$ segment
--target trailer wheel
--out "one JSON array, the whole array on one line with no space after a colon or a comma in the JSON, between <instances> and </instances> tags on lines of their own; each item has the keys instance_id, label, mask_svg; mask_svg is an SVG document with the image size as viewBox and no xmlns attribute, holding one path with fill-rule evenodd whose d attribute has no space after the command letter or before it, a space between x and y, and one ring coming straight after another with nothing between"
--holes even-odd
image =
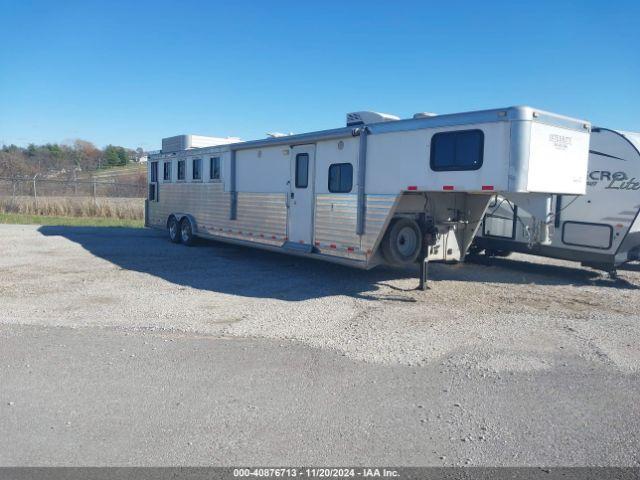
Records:
<instances>
[{"instance_id":1,"label":"trailer wheel","mask_svg":"<svg viewBox=\"0 0 640 480\"><path fill-rule=\"evenodd\" d=\"M422 237L420 228L415 220L407 218L400 218L393 221L387 232L382 244L382 252L386 260L391 264L405 266L415 263L420 253L422 246Z\"/></svg>"},{"instance_id":2,"label":"trailer wheel","mask_svg":"<svg viewBox=\"0 0 640 480\"><path fill-rule=\"evenodd\" d=\"M194 236L191 223L187 217L184 217L180 223L180 236L182 243L188 246L192 246L195 242L195 234Z\"/></svg>"},{"instance_id":3,"label":"trailer wheel","mask_svg":"<svg viewBox=\"0 0 640 480\"><path fill-rule=\"evenodd\" d=\"M176 218L172 215L168 220L167 225L169 236L170 241L174 243L181 243L180 226Z\"/></svg>"}]
</instances>

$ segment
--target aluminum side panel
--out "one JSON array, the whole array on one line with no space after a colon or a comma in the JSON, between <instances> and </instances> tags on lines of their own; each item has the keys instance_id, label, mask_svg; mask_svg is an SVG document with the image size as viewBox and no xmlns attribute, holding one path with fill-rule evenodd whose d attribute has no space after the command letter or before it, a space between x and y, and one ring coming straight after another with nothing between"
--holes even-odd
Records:
<instances>
[{"instance_id":1,"label":"aluminum side panel","mask_svg":"<svg viewBox=\"0 0 640 480\"><path fill-rule=\"evenodd\" d=\"M368 256L373 254L376 250L383 237L386 227L391 219L391 216L395 209L395 206L400 197L399 195L368 195L366 198L366 206L365 215L366 221L364 234L362 237L362 248Z\"/></svg>"},{"instance_id":2,"label":"aluminum side panel","mask_svg":"<svg viewBox=\"0 0 640 480\"><path fill-rule=\"evenodd\" d=\"M360 237L356 234L357 212L357 194L316 194L315 206L314 244L317 249L324 254L351 258L364 259L365 255L361 248Z\"/></svg>"},{"instance_id":3,"label":"aluminum side panel","mask_svg":"<svg viewBox=\"0 0 640 480\"><path fill-rule=\"evenodd\" d=\"M398 196L394 195L367 195L365 199L365 231L362 236L356 235L357 211L357 194L320 194L316 196L315 217L315 246L324 254L368 261L381 239Z\"/></svg>"},{"instance_id":4,"label":"aluminum side panel","mask_svg":"<svg viewBox=\"0 0 640 480\"><path fill-rule=\"evenodd\" d=\"M230 192L224 192L222 183L203 183L199 184L189 183L182 184L178 183L170 184L161 184L159 202L149 202L149 223L153 226L165 227L167 219L172 213L183 213L192 215L196 220L198 231L218 236L236 238L254 242L280 245L286 240L286 220L287 216L286 197L285 193L256 193L238 192L237 220L229 220L230 200Z\"/></svg>"}]
</instances>

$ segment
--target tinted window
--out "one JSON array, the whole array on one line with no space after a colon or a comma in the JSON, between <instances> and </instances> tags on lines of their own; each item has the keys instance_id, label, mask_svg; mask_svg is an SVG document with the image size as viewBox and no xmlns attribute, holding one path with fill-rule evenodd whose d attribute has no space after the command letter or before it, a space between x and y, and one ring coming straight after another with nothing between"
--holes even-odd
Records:
<instances>
[{"instance_id":1,"label":"tinted window","mask_svg":"<svg viewBox=\"0 0 640 480\"><path fill-rule=\"evenodd\" d=\"M308 184L308 173L309 155L306 153L301 153L296 156L296 164L295 187L298 188L307 188Z\"/></svg>"},{"instance_id":2,"label":"tinted window","mask_svg":"<svg viewBox=\"0 0 640 480\"><path fill-rule=\"evenodd\" d=\"M202 174L201 170L202 166L202 160L200 159L193 159L192 164L192 179L197 180L201 180L202 178Z\"/></svg>"},{"instance_id":3,"label":"tinted window","mask_svg":"<svg viewBox=\"0 0 640 480\"><path fill-rule=\"evenodd\" d=\"M220 173L220 164L221 162L220 157L213 157L211 158L210 159L210 179L219 179L221 178Z\"/></svg>"},{"instance_id":4,"label":"tinted window","mask_svg":"<svg viewBox=\"0 0 640 480\"><path fill-rule=\"evenodd\" d=\"M339 164L333 164L329 166L328 185L329 191L333 193L346 193L352 191L353 177L353 168L351 164L347 163L343 163Z\"/></svg>"},{"instance_id":5,"label":"tinted window","mask_svg":"<svg viewBox=\"0 0 640 480\"><path fill-rule=\"evenodd\" d=\"M431 141L430 164L432 170L439 171L475 170L480 168L483 162L484 133L480 130L467 130L463 131L443 132L434 135Z\"/></svg>"},{"instance_id":6,"label":"tinted window","mask_svg":"<svg viewBox=\"0 0 640 480\"><path fill-rule=\"evenodd\" d=\"M171 179L171 162L164 162L163 167L163 180L166 181L170 181Z\"/></svg>"},{"instance_id":7,"label":"tinted window","mask_svg":"<svg viewBox=\"0 0 640 480\"><path fill-rule=\"evenodd\" d=\"M158 162L151 162L150 181L154 183L157 182L158 164Z\"/></svg>"},{"instance_id":8,"label":"tinted window","mask_svg":"<svg viewBox=\"0 0 640 480\"><path fill-rule=\"evenodd\" d=\"M180 160L179 162L178 160L178 170L177 179L180 180L184 180L185 178L185 162L184 160Z\"/></svg>"}]
</instances>

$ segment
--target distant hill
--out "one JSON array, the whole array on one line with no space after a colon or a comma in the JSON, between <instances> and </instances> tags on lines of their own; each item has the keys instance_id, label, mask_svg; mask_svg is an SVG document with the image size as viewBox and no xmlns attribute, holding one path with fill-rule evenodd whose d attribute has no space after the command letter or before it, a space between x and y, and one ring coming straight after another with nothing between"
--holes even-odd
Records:
<instances>
[{"instance_id":1,"label":"distant hill","mask_svg":"<svg viewBox=\"0 0 640 480\"><path fill-rule=\"evenodd\" d=\"M118 181L135 180L144 172L144 165L139 164L139 159L145 154L141 148L134 150L118 146L109 145L103 149L98 148L90 142L78 139L71 144L53 144L37 145L31 144L27 147L20 147L13 145L4 145L0 150L0 177L8 178L31 177L37 174L43 177L71 179L89 178L93 176L99 176L104 179L118 179Z\"/></svg>"}]
</instances>

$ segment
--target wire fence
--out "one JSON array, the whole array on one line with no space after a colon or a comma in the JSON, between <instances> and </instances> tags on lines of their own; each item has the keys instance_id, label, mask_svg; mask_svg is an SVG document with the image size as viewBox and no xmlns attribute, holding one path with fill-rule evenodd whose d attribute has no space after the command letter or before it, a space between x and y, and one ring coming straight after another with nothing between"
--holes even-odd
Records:
<instances>
[{"instance_id":1,"label":"wire fence","mask_svg":"<svg viewBox=\"0 0 640 480\"><path fill-rule=\"evenodd\" d=\"M104 180L60 180L32 178L28 179L22 178L6 178L0 177L0 196L27 196L35 198L40 197L89 197L134 198L145 198L147 194L147 186L146 181L128 183Z\"/></svg>"},{"instance_id":2,"label":"wire fence","mask_svg":"<svg viewBox=\"0 0 640 480\"><path fill-rule=\"evenodd\" d=\"M143 219L144 203L147 193L146 178L141 178L135 182L119 182L112 180L95 179L87 180L64 180L42 179L37 177L30 178L12 178L0 177L0 213L17 213L39 215L86 216L112 217L126 219Z\"/></svg>"}]
</instances>

